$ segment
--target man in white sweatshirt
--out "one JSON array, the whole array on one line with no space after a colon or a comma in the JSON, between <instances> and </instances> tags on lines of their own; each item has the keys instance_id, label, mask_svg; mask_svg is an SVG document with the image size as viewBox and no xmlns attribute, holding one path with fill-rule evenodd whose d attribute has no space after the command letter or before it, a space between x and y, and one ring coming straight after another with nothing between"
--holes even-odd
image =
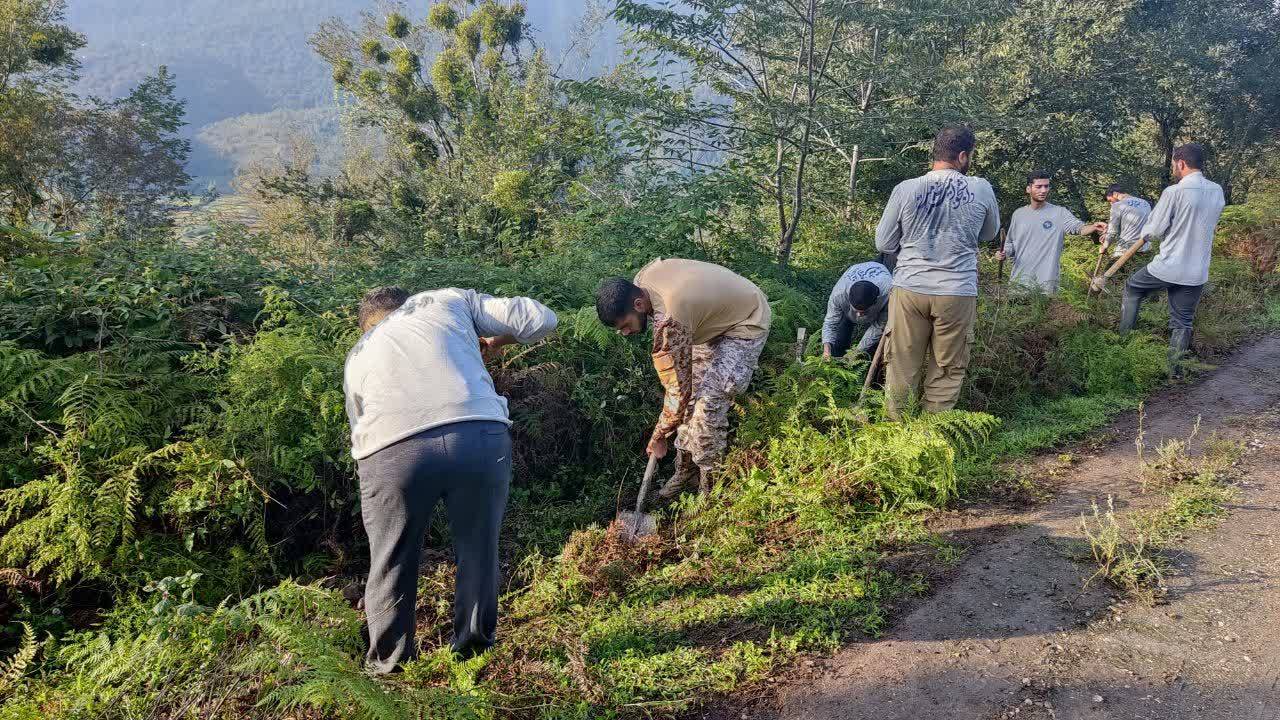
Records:
<instances>
[{"instance_id":1,"label":"man in white sweatshirt","mask_svg":"<svg viewBox=\"0 0 1280 720\"><path fill-rule=\"evenodd\" d=\"M1174 149L1172 171L1177 183L1165 189L1142 227L1140 240L1093 283L1093 290L1101 291L1110 277L1145 243L1152 240L1161 240L1158 254L1148 265L1135 273L1127 281L1123 297L1119 330L1123 335L1136 326L1141 304L1148 294L1164 290L1168 295L1171 334L1169 355L1170 371L1175 376L1180 375L1180 363L1190 346L1195 312L1205 284L1208 280L1214 235L1225 203L1222 187L1203 176L1204 148L1197 143L1189 143Z\"/></svg>"},{"instance_id":2,"label":"man in white sweatshirt","mask_svg":"<svg viewBox=\"0 0 1280 720\"><path fill-rule=\"evenodd\" d=\"M347 357L344 381L346 408L352 431L352 453L358 463L362 518L369 538L371 561L364 602L371 641L366 660L374 673L390 673L415 655L414 627L419 564L425 533L437 502L444 499L454 543L457 565L453 649L464 655L482 651L493 645L497 621L498 539L511 479L512 450L506 399L497 394L482 356L512 342L529 343L545 337L557 327L555 312L528 298L502 299L463 289L441 289L410 296L403 288L385 287L369 291L359 305L359 325L364 334Z\"/></svg>"}]
</instances>

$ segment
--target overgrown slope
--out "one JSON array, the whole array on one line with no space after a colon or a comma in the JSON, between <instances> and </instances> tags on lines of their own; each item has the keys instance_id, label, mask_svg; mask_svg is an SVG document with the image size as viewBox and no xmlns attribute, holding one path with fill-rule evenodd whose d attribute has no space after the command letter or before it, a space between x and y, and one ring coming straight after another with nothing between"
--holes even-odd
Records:
<instances>
[{"instance_id":1,"label":"overgrown slope","mask_svg":"<svg viewBox=\"0 0 1280 720\"><path fill-rule=\"evenodd\" d=\"M657 390L642 341L627 341L599 327L589 303L596 278L635 268L648 254L601 240L617 228L566 222L556 255L535 263L500 266L453 260L336 264L310 273L264 265L241 247L45 243L37 251L5 262L0 387L5 423L1 552L11 590L5 609L14 642L39 652L13 675L5 718L320 716L594 717L666 714L760 678L801 652L822 651L885 626L895 598L922 590L917 578L893 576L881 562L887 552L927 540L923 514L958 497L1000 487L999 462L1095 427L1163 382L1163 306L1149 303L1139 332L1122 344L1110 330L1118 300L1081 295L1093 258L1086 248L1069 250L1060 301L1007 295L986 267L975 363L963 405L992 413L957 412L905 422L864 424L850 408L862 385L862 365L794 363L794 326L816 327L828 273L779 272L739 251L733 264L756 277L775 303L776 326L765 365L742 407L740 431L723 481L709 498L686 498L665 513L660 536L634 547L621 543L606 522L634 490ZM363 287L392 279L412 288L459 284L544 298L563 313L559 336L493 368L513 402L519 466L503 548L509 578L497 649L480 659L456 663L441 648L448 633L452 570L445 553L433 554L419 592L420 637L429 652L391 681L369 679L360 672L360 617L337 593L365 562L340 392L342 359L355 338L350 305ZM1203 354L1257 328L1276 310L1271 275L1255 275L1243 259L1218 257L1197 328ZM655 252L706 256L701 247L674 243ZM446 549L447 532L438 525L431 546ZM868 251L856 238L846 251L852 258ZM146 268L122 281L125 262Z\"/></svg>"}]
</instances>

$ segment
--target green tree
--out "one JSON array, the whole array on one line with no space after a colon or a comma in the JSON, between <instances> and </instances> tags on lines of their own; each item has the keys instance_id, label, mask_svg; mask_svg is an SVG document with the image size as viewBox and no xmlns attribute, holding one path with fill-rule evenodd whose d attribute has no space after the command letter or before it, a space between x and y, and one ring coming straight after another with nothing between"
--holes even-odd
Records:
<instances>
[{"instance_id":1,"label":"green tree","mask_svg":"<svg viewBox=\"0 0 1280 720\"><path fill-rule=\"evenodd\" d=\"M1069 206L1088 219L1087 189L1116 177L1131 159L1120 152L1135 122L1128 104L1141 81L1128 70L1131 38L1128 32L1134 1L1094 0L1066 3L1049 0L1030 0L1018 4L1004 21L986 29L984 64L993 81L986 85L984 103L993 130L984 137L979 160L1007 199L1021 203L1027 171L1042 170L1052 173L1057 185L1056 201Z\"/></svg>"},{"instance_id":2,"label":"green tree","mask_svg":"<svg viewBox=\"0 0 1280 720\"><path fill-rule=\"evenodd\" d=\"M815 164L836 156L849 181L837 184L847 214L851 214L859 166L868 147L880 152L920 142L942 120L958 115L971 95L962 88L967 62L963 42L989 3L971 3L960 12L942 2L899 2L851 3L828 0L789 2L715 0L656 5L636 0L619 0L615 13L638 41L633 64L611 77L598 81L585 91L614 106L613 120L636 160L666 164L692 172L734 173L754 192L750 202L768 203L776 220L775 254L780 265L788 264L801 223L814 198L813 187L832 177L829 168L815 180L810 173Z\"/></svg>"},{"instance_id":3,"label":"green tree","mask_svg":"<svg viewBox=\"0 0 1280 720\"><path fill-rule=\"evenodd\" d=\"M40 181L59 156L69 103L66 86L75 78L79 65L74 53L85 44L84 37L74 32L65 22L66 0L0 0L0 212L12 220L21 221L41 202Z\"/></svg>"},{"instance_id":4,"label":"green tree","mask_svg":"<svg viewBox=\"0 0 1280 720\"><path fill-rule=\"evenodd\" d=\"M336 86L355 100L359 120L384 130L394 162L383 179L387 196L384 204L397 212L409 211L427 225L427 233L456 248L458 239L473 250L512 250L511 239L529 238L539 222L587 172L608 170L606 143L586 111L569 103L560 91L544 56L532 46L523 3L487 0L478 4L458 1L433 4L425 18L414 23L398 8L384 15L366 14L358 30L337 19L325 22L310 42L331 67Z\"/></svg>"},{"instance_id":5,"label":"green tree","mask_svg":"<svg viewBox=\"0 0 1280 720\"><path fill-rule=\"evenodd\" d=\"M1211 152L1210 172L1221 180L1230 199L1237 184L1245 185L1266 156L1258 150L1273 145L1280 128L1280 94L1271 72L1280 60L1280 9L1273 3L1244 0L1160 0L1134 3L1127 33L1132 72L1140 84L1133 94L1132 112L1137 118L1151 123L1161 185L1170 182L1169 165L1175 145L1194 139L1207 145Z\"/></svg>"},{"instance_id":6,"label":"green tree","mask_svg":"<svg viewBox=\"0 0 1280 720\"><path fill-rule=\"evenodd\" d=\"M75 111L59 161L49 174L46 192L56 206L56 214L63 225L75 225L89 212L108 224L154 225L164 222L164 202L185 193L191 179L185 170L191 143L177 135L184 123L185 102L176 98L174 78L163 65L156 73L143 79L127 97L112 101L94 101L89 107Z\"/></svg>"}]
</instances>

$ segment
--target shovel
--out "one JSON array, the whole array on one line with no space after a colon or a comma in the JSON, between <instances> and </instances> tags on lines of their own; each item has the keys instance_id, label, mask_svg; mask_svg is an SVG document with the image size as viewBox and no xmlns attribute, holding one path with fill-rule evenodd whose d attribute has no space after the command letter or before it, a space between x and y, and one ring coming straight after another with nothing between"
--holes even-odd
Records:
<instances>
[{"instance_id":1,"label":"shovel","mask_svg":"<svg viewBox=\"0 0 1280 720\"><path fill-rule=\"evenodd\" d=\"M1102 265L1104 261L1106 247L1104 244L1099 250L1098 259L1093 272L1090 277L1090 286L1087 295L1087 299L1091 299L1094 293L1092 285L1093 281L1101 270Z\"/></svg>"},{"instance_id":2,"label":"shovel","mask_svg":"<svg viewBox=\"0 0 1280 720\"><path fill-rule=\"evenodd\" d=\"M634 511L623 511L619 513L617 520L621 527L621 534L623 539L629 542L633 542L645 536L653 535L656 531L657 523L655 518L644 510L652 479L658 463L658 458L651 454L645 471Z\"/></svg>"},{"instance_id":3,"label":"shovel","mask_svg":"<svg viewBox=\"0 0 1280 720\"><path fill-rule=\"evenodd\" d=\"M867 372L861 392L854 406L855 409L860 409L864 402L867 393L882 364L884 348L888 341L890 332L887 328L883 333Z\"/></svg>"}]
</instances>

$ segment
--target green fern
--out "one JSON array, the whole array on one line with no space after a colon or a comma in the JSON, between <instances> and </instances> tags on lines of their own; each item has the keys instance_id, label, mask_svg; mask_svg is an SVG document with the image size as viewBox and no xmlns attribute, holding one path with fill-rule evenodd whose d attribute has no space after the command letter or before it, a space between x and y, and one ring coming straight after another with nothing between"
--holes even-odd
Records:
<instances>
[{"instance_id":1,"label":"green fern","mask_svg":"<svg viewBox=\"0 0 1280 720\"><path fill-rule=\"evenodd\" d=\"M27 622L22 622L23 635L18 647L14 654L0 663L0 698L8 697L19 686L26 671L34 660L42 644L37 641L32 627Z\"/></svg>"},{"instance_id":2,"label":"green fern","mask_svg":"<svg viewBox=\"0 0 1280 720\"><path fill-rule=\"evenodd\" d=\"M357 659L345 654L308 626L263 617L257 622L269 641L237 668L248 673L283 672L282 683L261 697L258 706L289 711L308 708L325 713L339 713L363 720L411 720L409 708L376 680L362 671ZM281 668L281 651L288 653L289 660L285 668Z\"/></svg>"},{"instance_id":3,"label":"green fern","mask_svg":"<svg viewBox=\"0 0 1280 720\"><path fill-rule=\"evenodd\" d=\"M584 306L573 312L561 313L560 318L560 332L577 340L589 342L595 346L598 350L605 351L625 345L627 341L611 328L606 328L599 320L594 307Z\"/></svg>"},{"instance_id":4,"label":"green fern","mask_svg":"<svg viewBox=\"0 0 1280 720\"><path fill-rule=\"evenodd\" d=\"M158 479L179 452L165 440L179 423L171 414L174 409L189 407L204 391L196 377L179 373L175 354L139 351L125 344L98 353L58 358L0 343L0 414L13 419L9 431L29 447L30 477L0 492L0 559L33 574L48 573L55 585L100 574L110 562L116 547L133 540L140 514L155 514Z\"/></svg>"}]
</instances>

